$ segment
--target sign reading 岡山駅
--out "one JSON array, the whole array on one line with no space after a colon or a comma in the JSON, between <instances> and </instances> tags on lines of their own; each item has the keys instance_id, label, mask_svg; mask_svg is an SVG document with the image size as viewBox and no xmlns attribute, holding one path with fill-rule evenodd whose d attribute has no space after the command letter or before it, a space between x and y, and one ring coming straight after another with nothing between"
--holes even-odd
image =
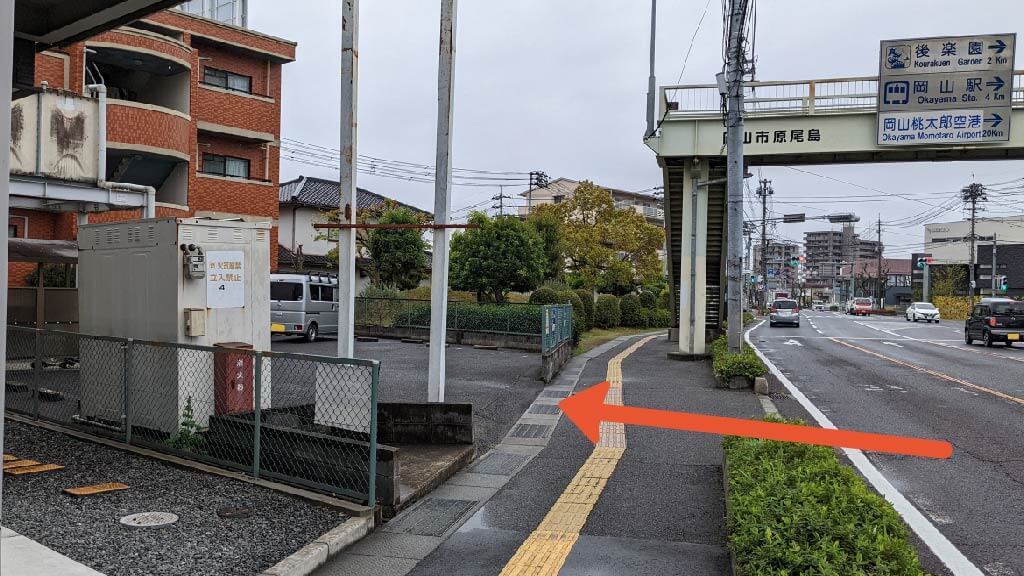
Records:
<instances>
[{"instance_id":1,"label":"sign reading \u5ca1\u5c71\u99c5","mask_svg":"<svg viewBox=\"0 0 1024 576\"><path fill-rule=\"evenodd\" d=\"M1001 34L885 41L881 43L878 107L878 145L964 144L1009 141L1015 42L1015 34Z\"/></svg>"}]
</instances>

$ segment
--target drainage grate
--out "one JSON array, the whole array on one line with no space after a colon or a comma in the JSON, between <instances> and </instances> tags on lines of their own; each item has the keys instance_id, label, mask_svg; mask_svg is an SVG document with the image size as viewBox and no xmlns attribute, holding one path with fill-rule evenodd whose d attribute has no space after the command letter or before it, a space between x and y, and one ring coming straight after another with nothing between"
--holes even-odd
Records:
<instances>
[{"instance_id":1,"label":"drainage grate","mask_svg":"<svg viewBox=\"0 0 1024 576\"><path fill-rule=\"evenodd\" d=\"M178 521L178 516L172 513L164 512L144 512L142 513L134 514L120 518L120 523L126 526L144 528L152 528L166 526L174 523Z\"/></svg>"},{"instance_id":2,"label":"drainage grate","mask_svg":"<svg viewBox=\"0 0 1024 576\"><path fill-rule=\"evenodd\" d=\"M785 393L772 393L768 396L773 400L786 400L791 399L789 395Z\"/></svg>"},{"instance_id":3,"label":"drainage grate","mask_svg":"<svg viewBox=\"0 0 1024 576\"><path fill-rule=\"evenodd\" d=\"M569 395L569 391L548 390L541 393L541 397L560 398L565 398Z\"/></svg>"},{"instance_id":4,"label":"drainage grate","mask_svg":"<svg viewBox=\"0 0 1024 576\"><path fill-rule=\"evenodd\" d=\"M557 405L549 404L535 404L530 407L529 413L538 414L549 415L560 414L560 409Z\"/></svg>"},{"instance_id":5,"label":"drainage grate","mask_svg":"<svg viewBox=\"0 0 1024 576\"><path fill-rule=\"evenodd\" d=\"M546 438L550 436L552 427L547 425L529 424L517 424L508 435L512 437L523 438Z\"/></svg>"},{"instance_id":6,"label":"drainage grate","mask_svg":"<svg viewBox=\"0 0 1024 576\"><path fill-rule=\"evenodd\" d=\"M388 532L440 537L475 506L478 502L471 500L457 500L434 498L424 500L418 506L402 518L385 526L384 531Z\"/></svg>"},{"instance_id":7,"label":"drainage grate","mask_svg":"<svg viewBox=\"0 0 1024 576\"><path fill-rule=\"evenodd\" d=\"M525 455L497 452L492 452L483 458L470 469L470 472L482 474L505 475L511 475L529 458Z\"/></svg>"}]
</instances>

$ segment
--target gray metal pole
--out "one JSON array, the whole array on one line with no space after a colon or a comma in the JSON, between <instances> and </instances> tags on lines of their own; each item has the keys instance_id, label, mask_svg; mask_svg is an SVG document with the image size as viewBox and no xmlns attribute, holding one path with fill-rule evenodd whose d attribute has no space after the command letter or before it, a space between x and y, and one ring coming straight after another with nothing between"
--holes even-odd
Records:
<instances>
[{"instance_id":1,"label":"gray metal pole","mask_svg":"<svg viewBox=\"0 0 1024 576\"><path fill-rule=\"evenodd\" d=\"M689 288L689 324L688 328L689 342L688 352L691 356L695 353L696 311L696 291L697 269L696 259L697 255L699 192L701 187L698 177L692 179L693 185L691 211L690 277Z\"/></svg>"},{"instance_id":2,"label":"gray metal pole","mask_svg":"<svg viewBox=\"0 0 1024 576\"><path fill-rule=\"evenodd\" d=\"M440 46L438 80L438 104L437 151L435 173L435 224L448 224L450 219L451 201L450 194L452 167L451 169L455 47L457 6L456 0L441 0ZM431 319L428 373L428 402L443 402L445 397L445 380L447 305L450 230L444 229L435 229L433 235L433 252L431 286Z\"/></svg>"},{"instance_id":3,"label":"gray metal pole","mask_svg":"<svg viewBox=\"0 0 1024 576\"><path fill-rule=\"evenodd\" d=\"M728 334L729 350L734 353L740 353L743 333L741 304L742 258L743 190L744 168L743 113L744 100L743 89L743 78L745 70L744 25L748 0L731 0L731 9L728 47L727 86L728 90L727 129L728 224L727 278Z\"/></svg>"},{"instance_id":4,"label":"gray metal pole","mask_svg":"<svg viewBox=\"0 0 1024 576\"><path fill-rule=\"evenodd\" d=\"M997 234L993 233L993 239L991 265L991 274L992 296L996 296L997 286Z\"/></svg>"},{"instance_id":5,"label":"gray metal pole","mask_svg":"<svg viewBox=\"0 0 1024 576\"><path fill-rule=\"evenodd\" d=\"M930 265L926 262L923 271L923 283L922 300L925 302L930 302Z\"/></svg>"},{"instance_id":6,"label":"gray metal pole","mask_svg":"<svg viewBox=\"0 0 1024 576\"><path fill-rule=\"evenodd\" d=\"M0 142L10 142L11 130L10 116L13 69L14 0L5 0L0 5L0 112ZM6 235L0 245L0 268L3 272L0 276L0 326L5 327L5 334L0 340L0 359L6 358L6 336L8 293L8 242ZM5 222L9 219L10 170L8 153L0 153L0 214ZM0 453L3 453L5 394L0 393ZM0 471L0 514L2 514L2 471Z\"/></svg>"},{"instance_id":7,"label":"gray metal pole","mask_svg":"<svg viewBox=\"0 0 1024 576\"><path fill-rule=\"evenodd\" d=\"M647 126L645 134L645 138L649 138L654 135L655 129L655 105L656 83L655 69L656 51L656 26L657 0L651 0L651 18L650 41L650 57L646 115Z\"/></svg>"},{"instance_id":8,"label":"gray metal pole","mask_svg":"<svg viewBox=\"0 0 1024 576\"><path fill-rule=\"evenodd\" d=\"M342 0L341 109L340 208L340 223L357 224L357 161L358 155L357 142L358 124L357 120L358 80L358 40L359 0ZM356 242L358 231L354 229L340 229L338 237L339 276L337 353L339 357L350 358L354 356Z\"/></svg>"}]
</instances>

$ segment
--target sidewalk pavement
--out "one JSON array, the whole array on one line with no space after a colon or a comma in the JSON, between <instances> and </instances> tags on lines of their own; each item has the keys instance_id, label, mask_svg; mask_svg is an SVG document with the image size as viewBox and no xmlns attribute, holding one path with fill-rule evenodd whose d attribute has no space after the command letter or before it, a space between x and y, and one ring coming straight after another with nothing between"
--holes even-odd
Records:
<instances>
[{"instance_id":1,"label":"sidewalk pavement","mask_svg":"<svg viewBox=\"0 0 1024 576\"><path fill-rule=\"evenodd\" d=\"M6 528L0 527L0 574L9 575L58 576L103 576L102 574L30 539Z\"/></svg>"},{"instance_id":2,"label":"sidewalk pavement","mask_svg":"<svg viewBox=\"0 0 1024 576\"><path fill-rule=\"evenodd\" d=\"M625 449L616 453L614 462L597 449L556 409L560 394L578 381L577 391L616 375L620 360L624 405L745 418L763 414L758 397L748 391L714 389L709 362L678 362L666 358L674 346L661 335L624 358L615 358L641 339L621 339L597 351L582 369L578 358L567 374L541 395L506 440L467 471L351 549L317 575L439 575L553 574L572 575L607 574L627 575L728 574L730 569L726 539L721 437L631 426L625 429ZM589 483L587 494L573 493L572 486L587 482L603 465L607 481Z\"/></svg>"}]
</instances>

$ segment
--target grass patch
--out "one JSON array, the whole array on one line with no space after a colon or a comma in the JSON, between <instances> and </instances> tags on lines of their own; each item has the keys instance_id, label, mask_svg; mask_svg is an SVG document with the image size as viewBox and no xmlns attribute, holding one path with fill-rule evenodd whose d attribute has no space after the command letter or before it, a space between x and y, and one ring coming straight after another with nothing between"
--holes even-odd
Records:
<instances>
[{"instance_id":1,"label":"grass patch","mask_svg":"<svg viewBox=\"0 0 1024 576\"><path fill-rule=\"evenodd\" d=\"M729 545L735 555L737 576L793 576L803 574L841 575L858 574L921 576L922 572L916 551L909 542L907 528L889 503L868 488L864 481L840 461L833 449L819 446L730 437L724 441L728 470L728 517Z\"/></svg>"},{"instance_id":2,"label":"grass patch","mask_svg":"<svg viewBox=\"0 0 1024 576\"><path fill-rule=\"evenodd\" d=\"M600 345L611 341L622 336L632 336L652 332L651 328L634 328L621 327L607 329L595 328L582 334L578 345L575 350L576 355L585 353Z\"/></svg>"}]
</instances>

